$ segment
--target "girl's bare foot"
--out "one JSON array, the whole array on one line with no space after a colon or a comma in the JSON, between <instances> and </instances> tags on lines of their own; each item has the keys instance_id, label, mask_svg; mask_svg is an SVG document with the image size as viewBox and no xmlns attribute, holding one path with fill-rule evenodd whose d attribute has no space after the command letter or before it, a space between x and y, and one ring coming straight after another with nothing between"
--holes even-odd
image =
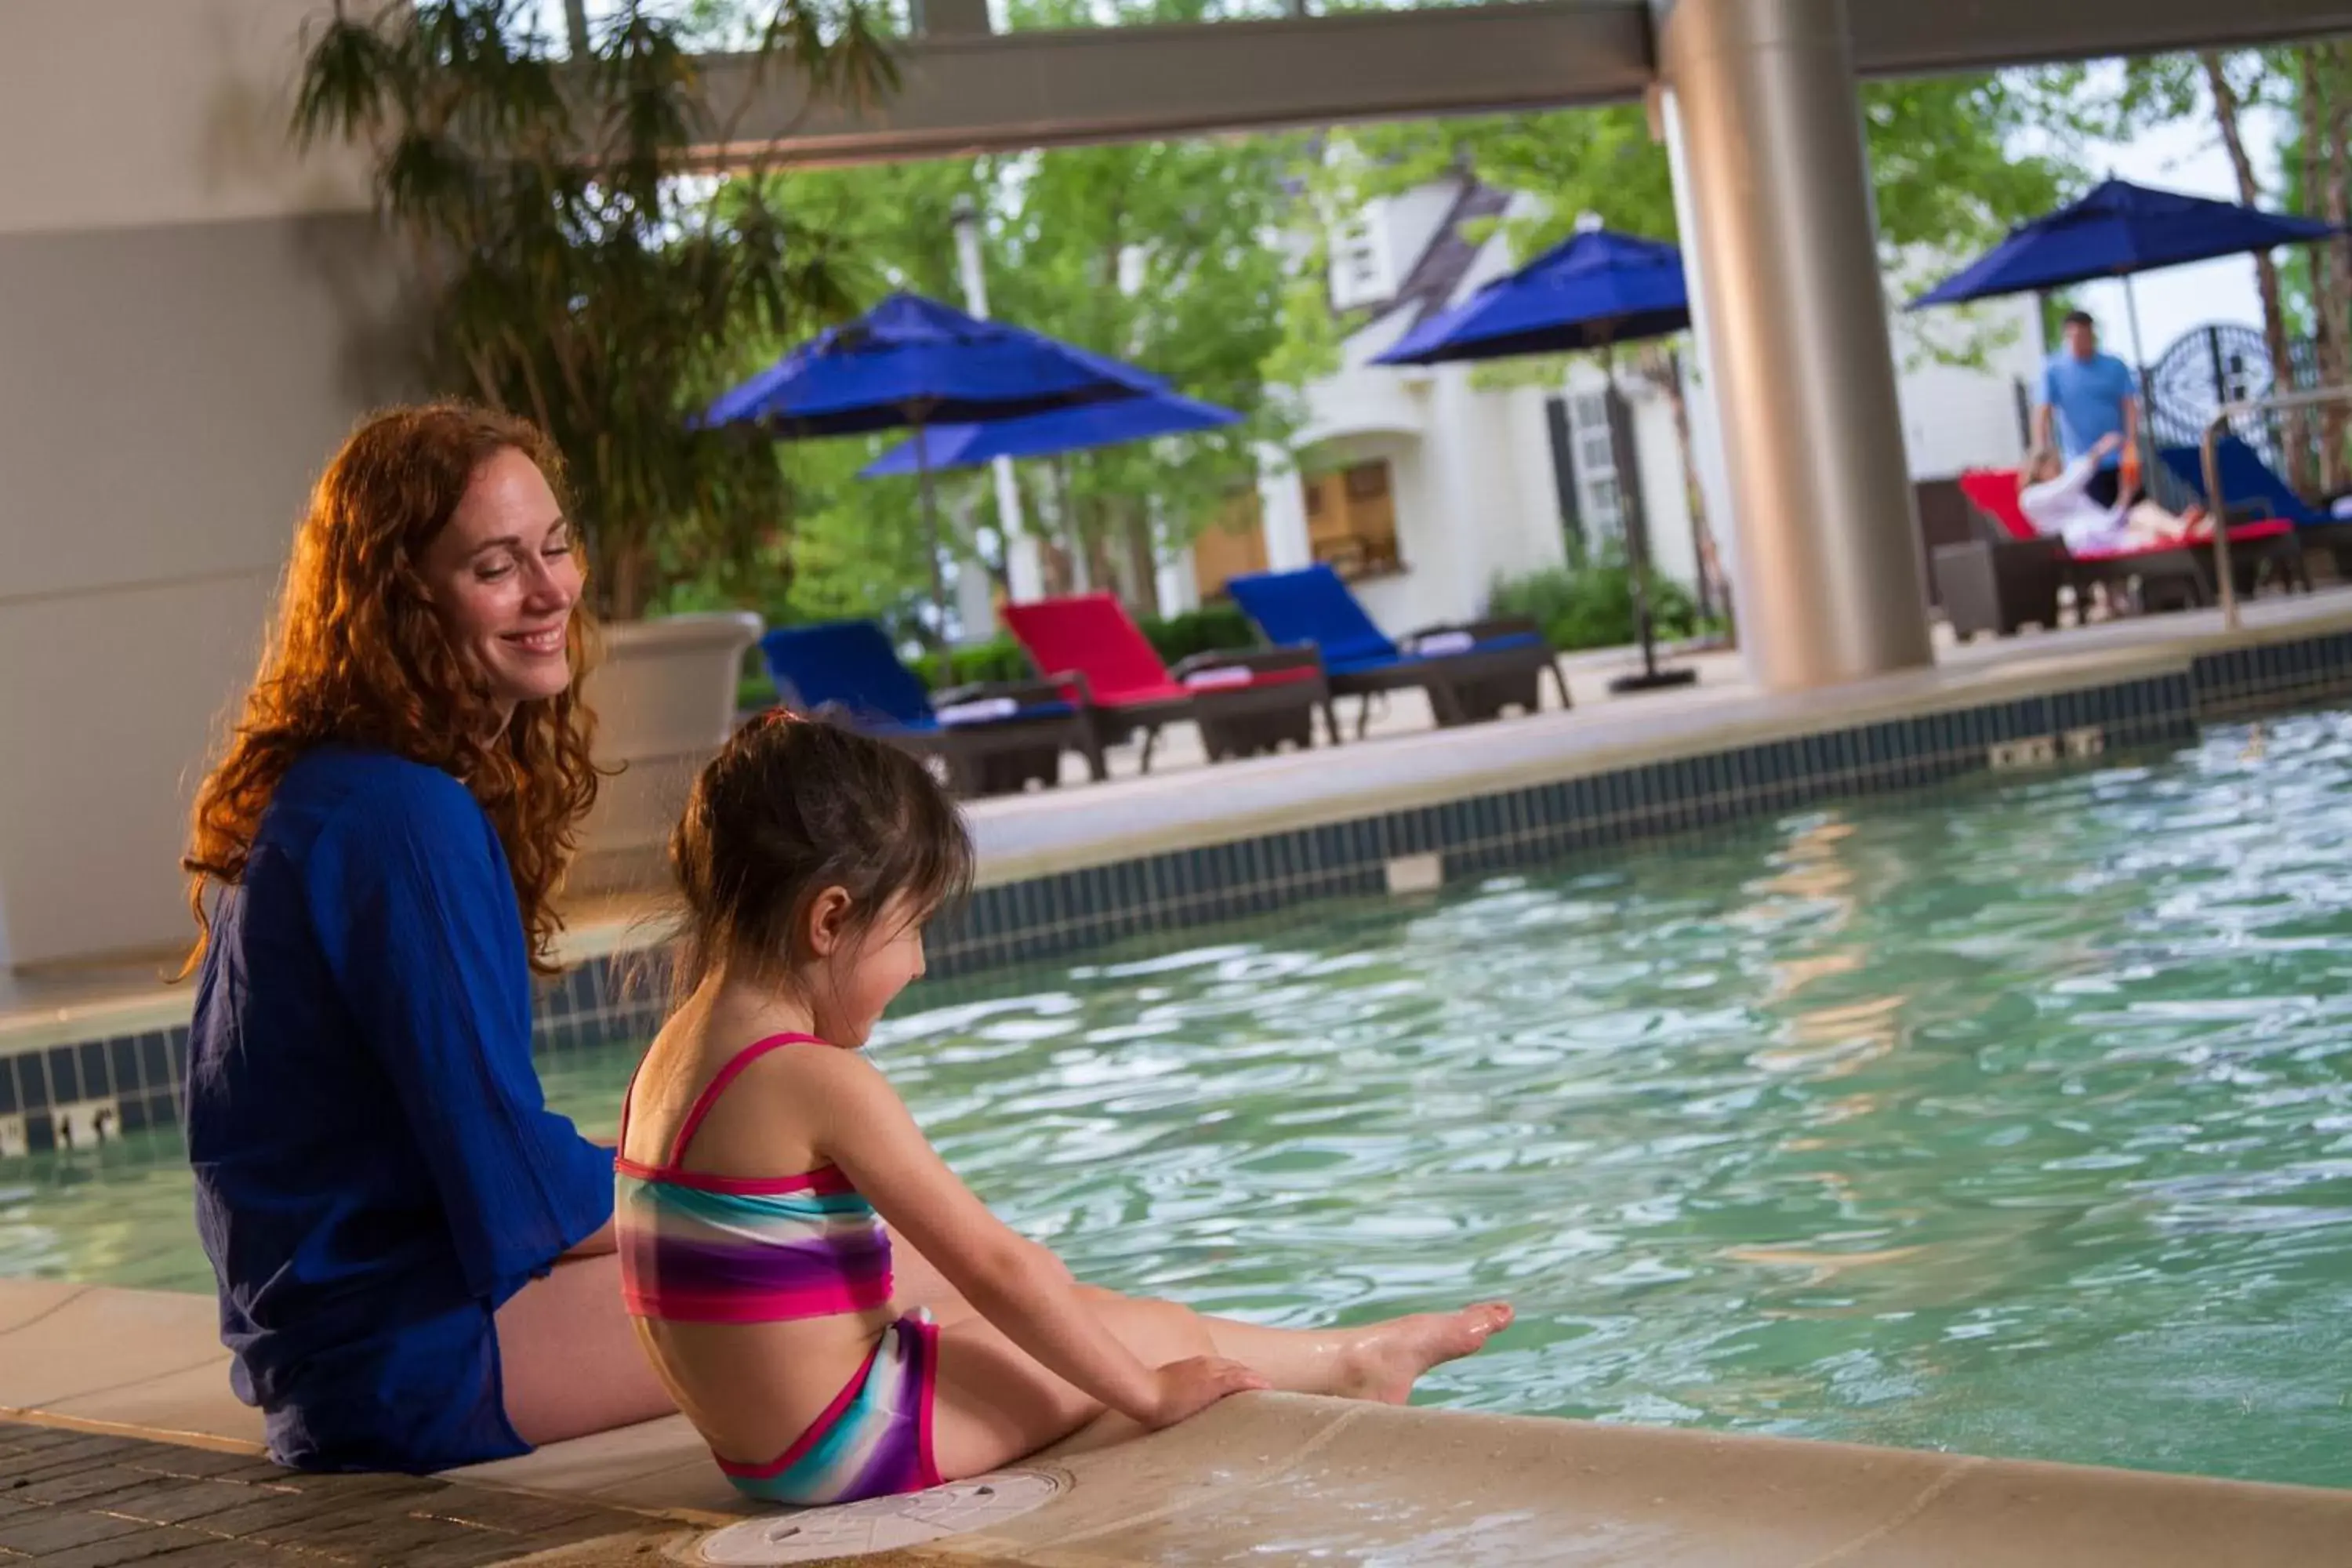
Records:
<instances>
[{"instance_id":1,"label":"girl's bare foot","mask_svg":"<svg viewBox=\"0 0 2352 1568\"><path fill-rule=\"evenodd\" d=\"M1495 1332L1510 1324L1515 1312L1507 1303L1478 1304L1446 1313L1420 1314L1386 1321L1360 1330L1347 1351L1339 1392L1345 1396L1397 1404L1405 1403L1417 1378L1433 1365L1476 1352Z\"/></svg>"}]
</instances>

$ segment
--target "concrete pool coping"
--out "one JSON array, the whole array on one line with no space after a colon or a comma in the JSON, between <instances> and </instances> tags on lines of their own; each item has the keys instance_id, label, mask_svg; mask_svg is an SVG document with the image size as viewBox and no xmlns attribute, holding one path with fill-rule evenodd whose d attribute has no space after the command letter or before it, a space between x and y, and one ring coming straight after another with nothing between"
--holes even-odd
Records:
<instances>
[{"instance_id":1,"label":"concrete pool coping","mask_svg":"<svg viewBox=\"0 0 2352 1568\"><path fill-rule=\"evenodd\" d=\"M1063 1567L1351 1561L1850 1568L1914 1563L1998 1568L2088 1563L2297 1565L2352 1561L2352 1491L1665 1428L1361 1405L1287 1395L1247 1395L1141 1441L1053 1452L1021 1466L1055 1476L1064 1489L1036 1512L876 1562ZM0 1281L0 1416L244 1454L259 1452L259 1417L231 1396L211 1298L37 1281ZM751 1511L724 1483L683 1418L670 1418L445 1476L457 1484L590 1504L693 1528L724 1524ZM657 1562L637 1533L606 1557L563 1552L562 1562Z\"/></svg>"},{"instance_id":2,"label":"concrete pool coping","mask_svg":"<svg viewBox=\"0 0 2352 1568\"><path fill-rule=\"evenodd\" d=\"M1730 654L1685 656L1706 677L1693 689L1637 698L1594 700L1603 667L1582 661L1579 707L1459 730L1433 731L1407 694L1370 742L1221 764L1211 773L1181 765L1103 784L979 801L970 806L983 888L1313 826L1864 725L2179 674L2203 657L2352 631L2352 589L2259 600L2243 606L2244 625L2231 632L2215 611L2147 616L1942 649L1936 668L1804 693L1762 693L1745 684ZM66 1044L184 1026L191 992L158 981L157 961L103 966L16 983L0 1004L0 1058ZM583 963L648 944L647 900L607 897L578 907L560 950L566 963Z\"/></svg>"}]
</instances>

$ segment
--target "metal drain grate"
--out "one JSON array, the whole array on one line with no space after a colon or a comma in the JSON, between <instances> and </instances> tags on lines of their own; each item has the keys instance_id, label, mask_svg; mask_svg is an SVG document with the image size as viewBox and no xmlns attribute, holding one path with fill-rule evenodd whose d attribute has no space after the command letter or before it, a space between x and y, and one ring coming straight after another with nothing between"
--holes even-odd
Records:
<instances>
[{"instance_id":1,"label":"metal drain grate","mask_svg":"<svg viewBox=\"0 0 2352 1568\"><path fill-rule=\"evenodd\" d=\"M811 1509L729 1526L699 1540L691 1550L689 1561L719 1568L765 1568L919 1545L954 1535L982 1531L1042 1506L1064 1489L1063 1480L1044 1471L1001 1472L923 1491L837 1506Z\"/></svg>"}]
</instances>

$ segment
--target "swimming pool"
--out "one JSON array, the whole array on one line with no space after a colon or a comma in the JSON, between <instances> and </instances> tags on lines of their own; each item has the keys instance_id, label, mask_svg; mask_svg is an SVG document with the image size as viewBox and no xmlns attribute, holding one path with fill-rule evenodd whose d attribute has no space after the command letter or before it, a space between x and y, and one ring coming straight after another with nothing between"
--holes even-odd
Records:
<instances>
[{"instance_id":1,"label":"swimming pool","mask_svg":"<svg viewBox=\"0 0 2352 1568\"><path fill-rule=\"evenodd\" d=\"M1270 1321L1302 1322L1508 1295L1522 1319L1488 1353L1431 1377L1424 1398L1465 1408L1660 1422L2326 1484L2352 1483L2352 715L2219 729L2177 757L1803 815L1407 901L1333 906L910 994L877 1052L947 1155L1008 1218L1062 1250L1084 1278ZM173 1134L0 1166L0 1271L205 1289ZM593 1130L611 1130L626 1053L552 1058L550 1096Z\"/></svg>"}]
</instances>

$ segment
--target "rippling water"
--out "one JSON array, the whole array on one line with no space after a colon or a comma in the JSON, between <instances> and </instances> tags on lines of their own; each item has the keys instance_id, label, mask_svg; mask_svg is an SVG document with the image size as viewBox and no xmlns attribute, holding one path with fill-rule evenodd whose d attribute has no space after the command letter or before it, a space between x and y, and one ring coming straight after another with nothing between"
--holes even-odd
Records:
<instances>
[{"instance_id":1,"label":"rippling water","mask_svg":"<svg viewBox=\"0 0 2352 1568\"><path fill-rule=\"evenodd\" d=\"M1459 1407L1691 1425L2342 1485L2352 1469L2352 716L2222 729L2175 759L1800 816L1643 853L1460 889L1433 902L1342 906L909 996L877 1051L946 1155L1009 1220L1059 1248L1083 1278L1265 1321L1301 1324L1507 1295L1522 1316L1487 1353L1429 1378L1423 1397ZM205 1286L171 1143L151 1137L105 1153L0 1167L0 1271ZM550 1095L593 1128L610 1128L625 1059L555 1063Z\"/></svg>"}]
</instances>

